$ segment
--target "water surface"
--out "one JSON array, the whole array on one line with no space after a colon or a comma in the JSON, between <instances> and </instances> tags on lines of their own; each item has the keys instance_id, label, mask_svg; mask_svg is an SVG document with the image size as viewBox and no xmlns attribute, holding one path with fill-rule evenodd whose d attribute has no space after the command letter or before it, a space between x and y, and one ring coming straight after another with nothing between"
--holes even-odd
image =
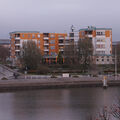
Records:
<instances>
[{"instance_id":1,"label":"water surface","mask_svg":"<svg viewBox=\"0 0 120 120\"><path fill-rule=\"evenodd\" d=\"M101 88L80 88L74 89L76 88L68 89L55 89L41 90L27 91L23 91L8 93L0 93L0 120L86 120L89 116L94 114L97 111L104 106L109 106L117 101L117 99L120 95L120 88L118 87L113 87L105 90Z\"/></svg>"}]
</instances>

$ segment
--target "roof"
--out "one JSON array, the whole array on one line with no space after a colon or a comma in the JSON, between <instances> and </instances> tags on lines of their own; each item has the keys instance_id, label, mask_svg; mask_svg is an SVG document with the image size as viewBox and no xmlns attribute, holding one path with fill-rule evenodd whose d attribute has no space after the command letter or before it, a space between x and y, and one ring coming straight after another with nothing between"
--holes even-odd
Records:
<instances>
[{"instance_id":1,"label":"roof","mask_svg":"<svg viewBox=\"0 0 120 120\"><path fill-rule=\"evenodd\" d=\"M41 33L38 31L13 31L15 32L10 32L10 34L21 33Z\"/></svg>"},{"instance_id":2,"label":"roof","mask_svg":"<svg viewBox=\"0 0 120 120\"><path fill-rule=\"evenodd\" d=\"M97 30L112 30L112 28L101 28L91 27L87 27L89 28L85 28L78 30L80 31L84 31Z\"/></svg>"}]
</instances>

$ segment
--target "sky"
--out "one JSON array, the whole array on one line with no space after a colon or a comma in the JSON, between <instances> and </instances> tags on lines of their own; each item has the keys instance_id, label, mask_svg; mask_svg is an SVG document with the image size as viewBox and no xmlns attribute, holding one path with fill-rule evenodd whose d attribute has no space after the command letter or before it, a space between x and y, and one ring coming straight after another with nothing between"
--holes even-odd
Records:
<instances>
[{"instance_id":1,"label":"sky","mask_svg":"<svg viewBox=\"0 0 120 120\"><path fill-rule=\"evenodd\" d=\"M78 30L82 28L84 28L88 26L95 26L101 28L112 28L113 34L113 41L120 41L120 24L119 26L120 18L120 0L0 0L0 38L9 38L9 32L16 31L30 31L51 32L60 32L64 33L65 32L69 32L70 30L71 25L74 25L75 29Z\"/></svg>"}]
</instances>

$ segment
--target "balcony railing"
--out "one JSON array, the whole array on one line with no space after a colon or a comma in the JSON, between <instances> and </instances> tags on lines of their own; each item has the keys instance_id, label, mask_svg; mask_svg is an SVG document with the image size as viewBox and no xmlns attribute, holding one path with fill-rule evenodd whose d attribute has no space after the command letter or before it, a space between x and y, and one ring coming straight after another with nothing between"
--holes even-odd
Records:
<instances>
[{"instance_id":1,"label":"balcony railing","mask_svg":"<svg viewBox=\"0 0 120 120\"><path fill-rule=\"evenodd\" d=\"M44 51L49 51L49 49L47 48L45 48Z\"/></svg>"},{"instance_id":2,"label":"balcony railing","mask_svg":"<svg viewBox=\"0 0 120 120\"><path fill-rule=\"evenodd\" d=\"M49 37L45 37L42 39L47 40L49 39Z\"/></svg>"}]
</instances>

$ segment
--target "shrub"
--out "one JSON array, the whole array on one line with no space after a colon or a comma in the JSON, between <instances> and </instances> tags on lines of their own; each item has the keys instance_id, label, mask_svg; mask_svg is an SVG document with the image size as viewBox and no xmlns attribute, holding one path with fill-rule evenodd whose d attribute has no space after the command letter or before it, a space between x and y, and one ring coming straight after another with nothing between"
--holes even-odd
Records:
<instances>
[{"instance_id":1,"label":"shrub","mask_svg":"<svg viewBox=\"0 0 120 120\"><path fill-rule=\"evenodd\" d=\"M5 77L4 77L0 80L9 80Z\"/></svg>"},{"instance_id":2,"label":"shrub","mask_svg":"<svg viewBox=\"0 0 120 120\"><path fill-rule=\"evenodd\" d=\"M37 74L46 74L50 72L49 68L46 66L40 65L37 69Z\"/></svg>"},{"instance_id":3,"label":"shrub","mask_svg":"<svg viewBox=\"0 0 120 120\"><path fill-rule=\"evenodd\" d=\"M74 75L71 77L78 78L80 76Z\"/></svg>"},{"instance_id":4,"label":"shrub","mask_svg":"<svg viewBox=\"0 0 120 120\"><path fill-rule=\"evenodd\" d=\"M52 73L51 78L57 78L57 76L53 74Z\"/></svg>"}]
</instances>

